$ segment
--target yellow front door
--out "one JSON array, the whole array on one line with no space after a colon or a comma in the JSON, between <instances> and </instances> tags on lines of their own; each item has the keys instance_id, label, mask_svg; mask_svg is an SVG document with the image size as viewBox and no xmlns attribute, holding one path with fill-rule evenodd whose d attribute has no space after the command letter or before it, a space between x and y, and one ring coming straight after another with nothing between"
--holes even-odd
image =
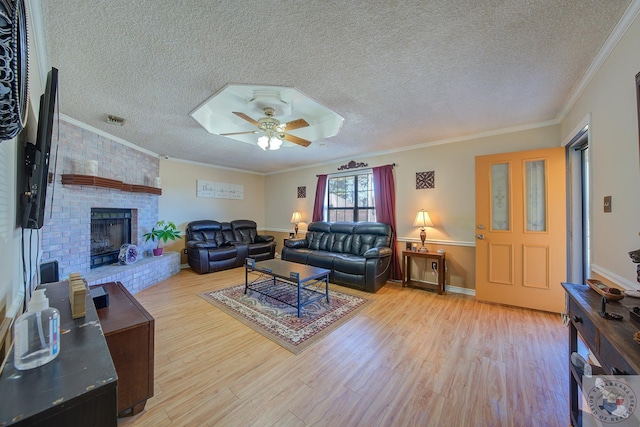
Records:
<instances>
[{"instance_id":1,"label":"yellow front door","mask_svg":"<svg viewBox=\"0 0 640 427\"><path fill-rule=\"evenodd\" d=\"M560 283L566 280L566 205L565 148L546 149L482 156L476 158L476 298L481 301L497 303L560 313L565 308L565 295Z\"/></svg>"}]
</instances>

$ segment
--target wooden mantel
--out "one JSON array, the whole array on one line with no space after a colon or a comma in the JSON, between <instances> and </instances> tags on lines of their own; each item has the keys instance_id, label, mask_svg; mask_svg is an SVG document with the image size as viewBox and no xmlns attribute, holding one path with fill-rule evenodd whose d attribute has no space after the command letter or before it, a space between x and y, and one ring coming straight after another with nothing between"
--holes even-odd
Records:
<instances>
[{"instance_id":1,"label":"wooden mantel","mask_svg":"<svg viewBox=\"0 0 640 427\"><path fill-rule=\"evenodd\" d=\"M160 188L142 185L132 184L128 184L121 181L89 175L71 174L62 174L62 185L75 185L92 186L113 189L130 192L139 193L145 193L158 195L162 195L162 189Z\"/></svg>"}]
</instances>

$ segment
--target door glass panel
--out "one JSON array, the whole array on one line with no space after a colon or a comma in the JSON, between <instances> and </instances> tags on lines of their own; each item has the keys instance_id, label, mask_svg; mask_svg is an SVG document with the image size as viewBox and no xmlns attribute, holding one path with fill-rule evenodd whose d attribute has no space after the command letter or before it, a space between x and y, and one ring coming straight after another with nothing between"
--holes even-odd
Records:
<instances>
[{"instance_id":1,"label":"door glass panel","mask_svg":"<svg viewBox=\"0 0 640 427\"><path fill-rule=\"evenodd\" d=\"M491 224L492 230L510 230L509 217L509 208L510 204L509 195L509 163L502 163L491 165Z\"/></svg>"},{"instance_id":2,"label":"door glass panel","mask_svg":"<svg viewBox=\"0 0 640 427\"><path fill-rule=\"evenodd\" d=\"M526 161L525 165L526 218L526 231L546 231L546 187L545 183L546 171L546 164L545 160L537 160L535 161Z\"/></svg>"}]
</instances>

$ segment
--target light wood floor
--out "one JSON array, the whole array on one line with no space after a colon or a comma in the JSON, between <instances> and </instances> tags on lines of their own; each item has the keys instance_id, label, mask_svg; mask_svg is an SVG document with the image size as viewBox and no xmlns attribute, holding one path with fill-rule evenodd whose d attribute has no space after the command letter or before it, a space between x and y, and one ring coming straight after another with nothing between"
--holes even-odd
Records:
<instances>
[{"instance_id":1,"label":"light wood floor","mask_svg":"<svg viewBox=\"0 0 640 427\"><path fill-rule=\"evenodd\" d=\"M155 355L155 396L148 401L145 411L137 416L119 420L119 426L499 426L568 426L568 380L567 331L558 315L478 303L472 297L455 294L440 295L390 282L375 294L363 294L375 301L347 323L305 351L296 356L220 311L196 294L242 282L245 273L239 269L199 276L189 269L135 295L156 320Z\"/></svg>"}]
</instances>

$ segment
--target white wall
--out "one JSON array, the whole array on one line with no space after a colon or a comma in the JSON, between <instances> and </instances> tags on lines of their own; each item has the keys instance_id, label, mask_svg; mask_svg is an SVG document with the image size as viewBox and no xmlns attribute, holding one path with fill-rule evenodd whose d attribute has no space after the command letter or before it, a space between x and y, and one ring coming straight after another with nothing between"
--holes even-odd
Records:
<instances>
[{"instance_id":1,"label":"white wall","mask_svg":"<svg viewBox=\"0 0 640 427\"><path fill-rule=\"evenodd\" d=\"M592 163L591 197L592 237L592 269L605 277L622 284L636 285L636 265L631 263L628 252L640 248L639 226L640 214L640 163L635 76L640 70L640 19L637 17L568 113L562 123L562 138L568 138L573 130L587 115L591 113L590 148ZM608 195L612 196L612 213L603 213L603 198Z\"/></svg>"},{"instance_id":2,"label":"white wall","mask_svg":"<svg viewBox=\"0 0 640 427\"><path fill-rule=\"evenodd\" d=\"M259 230L265 228L265 216L264 175L256 174L181 161L160 159L160 175L162 183L162 194L159 199L159 209L158 218L175 222L179 229L184 230L188 222L196 220L210 219L220 221L229 221L237 219L250 219L256 222ZM201 180L240 185L244 185L244 200L239 200L196 197L196 180ZM184 246L184 242L180 241L171 245L166 245L169 250L181 250Z\"/></svg>"},{"instance_id":3,"label":"white wall","mask_svg":"<svg viewBox=\"0 0 640 427\"><path fill-rule=\"evenodd\" d=\"M371 167L395 163L397 234L399 239L419 239L419 230L412 226L417 211L423 208L429 212L435 227L428 230L428 239L473 245L475 232L475 156L503 152L560 146L559 125L532 129L505 133L453 143L429 146L368 157L359 157L352 160L366 163ZM289 221L294 210L299 210L303 215L305 222L309 222L312 213L317 179L316 174L330 174L338 172L337 168L348 161L270 175L266 176L266 219L268 228L280 231L292 229ZM435 171L435 188L415 190L416 172ZM307 198L297 199L297 186L307 186Z\"/></svg>"}]
</instances>

